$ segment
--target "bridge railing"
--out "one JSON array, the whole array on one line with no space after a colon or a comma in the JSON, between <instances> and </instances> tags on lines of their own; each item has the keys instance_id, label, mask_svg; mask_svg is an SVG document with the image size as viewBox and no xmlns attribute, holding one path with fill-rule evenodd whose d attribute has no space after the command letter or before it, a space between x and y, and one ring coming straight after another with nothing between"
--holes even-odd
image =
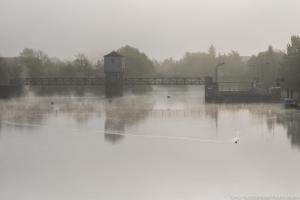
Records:
<instances>
[{"instance_id":1,"label":"bridge railing","mask_svg":"<svg viewBox=\"0 0 300 200\"><path fill-rule=\"evenodd\" d=\"M6 81L4 85L19 85L40 86L86 86L101 85L105 85L105 78L83 78L61 77L56 77L54 78L23 78L11 79ZM201 78L197 77L189 77L191 78L185 77L146 77L140 78L126 77L122 80L124 85L204 85L205 81Z\"/></svg>"},{"instance_id":2,"label":"bridge railing","mask_svg":"<svg viewBox=\"0 0 300 200\"><path fill-rule=\"evenodd\" d=\"M95 78L84 78L62 77L56 77L52 78L20 78L5 80L0 80L0 85L9 85L18 86L22 85L37 86L88 86L105 85L105 78L101 77ZM123 78L123 85L205 85L205 80L199 77L144 77L140 78L132 77L127 77ZM224 85L236 84L243 85L252 83L250 82L219 82L218 84L221 88Z\"/></svg>"},{"instance_id":3,"label":"bridge railing","mask_svg":"<svg viewBox=\"0 0 300 200\"><path fill-rule=\"evenodd\" d=\"M105 80L102 78L24 78L22 79L10 79L9 84L12 85L21 85L40 86L80 86L103 85L105 84Z\"/></svg>"},{"instance_id":4,"label":"bridge railing","mask_svg":"<svg viewBox=\"0 0 300 200\"><path fill-rule=\"evenodd\" d=\"M127 85L202 85L206 82L201 78L166 78L156 77L154 78L125 78L124 80L124 84Z\"/></svg>"}]
</instances>

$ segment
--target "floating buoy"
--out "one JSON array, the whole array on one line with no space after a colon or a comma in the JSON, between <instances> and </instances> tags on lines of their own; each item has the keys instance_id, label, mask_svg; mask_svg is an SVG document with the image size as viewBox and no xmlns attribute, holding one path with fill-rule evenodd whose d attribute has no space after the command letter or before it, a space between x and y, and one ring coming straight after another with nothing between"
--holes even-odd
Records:
<instances>
[{"instance_id":1,"label":"floating buoy","mask_svg":"<svg viewBox=\"0 0 300 200\"><path fill-rule=\"evenodd\" d=\"M168 99L172 97L168 96L167 96Z\"/></svg>"},{"instance_id":2,"label":"floating buoy","mask_svg":"<svg viewBox=\"0 0 300 200\"><path fill-rule=\"evenodd\" d=\"M236 145L238 143L239 139L238 137L237 137L233 139L233 141Z\"/></svg>"},{"instance_id":3,"label":"floating buoy","mask_svg":"<svg viewBox=\"0 0 300 200\"><path fill-rule=\"evenodd\" d=\"M51 105L54 105L54 103L55 102L51 101Z\"/></svg>"}]
</instances>

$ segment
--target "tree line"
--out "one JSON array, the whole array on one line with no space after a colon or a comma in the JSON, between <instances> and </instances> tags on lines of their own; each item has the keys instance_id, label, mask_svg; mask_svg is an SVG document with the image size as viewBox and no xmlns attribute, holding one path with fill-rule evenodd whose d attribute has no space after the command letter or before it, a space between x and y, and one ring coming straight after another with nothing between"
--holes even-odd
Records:
<instances>
[{"instance_id":1,"label":"tree line","mask_svg":"<svg viewBox=\"0 0 300 200\"><path fill-rule=\"evenodd\" d=\"M125 76L130 77L152 76L187 77L195 77L214 76L215 68L219 63L226 63L219 69L219 81L250 81L254 79L260 82L263 87L269 87L274 85L276 79L281 78L285 86L293 88L300 91L300 36L292 36L286 50L275 50L271 45L265 50L249 57L242 56L236 51L232 51L226 54L218 53L214 45L210 46L207 52L187 52L182 58L178 59L169 58L162 61L151 60L147 55L136 48L129 46L124 46L117 51L124 56L126 64ZM30 77L103 77L103 62L102 58L96 62L92 62L83 54L79 54L75 55L73 60L69 61L65 61L55 58L51 58L45 53L39 50L35 50L26 48L15 58L0 58L0 81L11 78Z\"/></svg>"}]
</instances>

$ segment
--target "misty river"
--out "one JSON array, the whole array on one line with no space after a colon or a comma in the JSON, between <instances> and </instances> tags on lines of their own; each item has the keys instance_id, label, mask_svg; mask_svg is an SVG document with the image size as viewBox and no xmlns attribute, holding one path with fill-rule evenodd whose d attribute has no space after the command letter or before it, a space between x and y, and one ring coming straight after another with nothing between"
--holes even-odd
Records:
<instances>
[{"instance_id":1,"label":"misty river","mask_svg":"<svg viewBox=\"0 0 300 200\"><path fill-rule=\"evenodd\" d=\"M67 97L37 97L31 96L7 100L0 100L0 199L7 200L94 200L98 199L109 200L127 199L132 200L171 200L228 199L236 195L286 195L299 193L300 177L300 111L284 109L281 104L204 104L204 90L197 85L187 87L154 87L151 92L135 95L128 92L119 98L107 99L103 96Z\"/></svg>"}]
</instances>

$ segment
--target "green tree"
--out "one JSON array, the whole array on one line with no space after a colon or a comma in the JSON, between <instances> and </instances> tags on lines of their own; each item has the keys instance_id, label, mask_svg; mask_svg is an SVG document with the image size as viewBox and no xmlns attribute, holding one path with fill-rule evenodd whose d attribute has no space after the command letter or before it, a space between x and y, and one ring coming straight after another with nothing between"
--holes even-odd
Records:
<instances>
[{"instance_id":1,"label":"green tree","mask_svg":"<svg viewBox=\"0 0 300 200\"><path fill-rule=\"evenodd\" d=\"M218 59L218 63L223 62L225 63L223 67L220 68L219 79L221 81L245 81L247 70L246 64L243 60L243 59L237 51L231 51L231 52L227 54L219 55L217 59Z\"/></svg>"},{"instance_id":2,"label":"green tree","mask_svg":"<svg viewBox=\"0 0 300 200\"><path fill-rule=\"evenodd\" d=\"M47 66L48 68L50 64L51 66L51 62L49 58L46 53L43 52L38 50L36 52L36 50L25 48L20 54L19 59L19 63L26 69L26 73L27 73L29 77L42 77L47 75L46 70Z\"/></svg>"},{"instance_id":3,"label":"green tree","mask_svg":"<svg viewBox=\"0 0 300 200\"><path fill-rule=\"evenodd\" d=\"M80 53L81 54L76 54L74 60L70 62L64 62L60 63L59 71L58 76L63 77L94 77L99 76L100 73L97 70L96 66L92 64L84 54Z\"/></svg>"},{"instance_id":4,"label":"green tree","mask_svg":"<svg viewBox=\"0 0 300 200\"><path fill-rule=\"evenodd\" d=\"M299 91L300 91L300 37L298 36L292 36L290 42L287 46L287 52L285 56L284 55L283 68L283 73L285 80L285 84L289 87L293 88Z\"/></svg>"},{"instance_id":5,"label":"green tree","mask_svg":"<svg viewBox=\"0 0 300 200\"><path fill-rule=\"evenodd\" d=\"M154 65L150 59L145 54L141 52L137 49L130 46L126 46L119 49L118 52L125 57L125 68L126 66L125 72L125 76L133 77L134 76L139 76L137 77L144 76L152 76L156 75L156 71Z\"/></svg>"},{"instance_id":6,"label":"green tree","mask_svg":"<svg viewBox=\"0 0 300 200\"><path fill-rule=\"evenodd\" d=\"M15 58L6 58L0 57L0 84L3 80L3 82L7 81L12 78L16 78L20 77L22 72L20 67L17 63Z\"/></svg>"},{"instance_id":7,"label":"green tree","mask_svg":"<svg viewBox=\"0 0 300 200\"><path fill-rule=\"evenodd\" d=\"M209 48L209 51L208 52L211 57L212 58L216 58L217 53L216 49L212 44Z\"/></svg>"},{"instance_id":8,"label":"green tree","mask_svg":"<svg viewBox=\"0 0 300 200\"><path fill-rule=\"evenodd\" d=\"M237 51L232 51L227 54L219 54L217 57L217 51L213 45L211 45L208 50L208 52L196 52L192 53L188 52L185 54L183 58L177 61L172 59L167 59L160 63L160 67L164 74L172 74L184 76L198 76L202 77L209 76L213 76L214 78L215 72L215 68L217 64L224 62L225 64L220 71L219 80L228 81L236 81L241 80L245 77L247 72L247 68L245 63Z\"/></svg>"},{"instance_id":9,"label":"green tree","mask_svg":"<svg viewBox=\"0 0 300 200\"><path fill-rule=\"evenodd\" d=\"M254 77L258 78L264 87L269 87L274 85L276 78L279 78L281 75L281 64L283 59L284 53L281 51L275 51L272 46L269 46L267 50L263 52L258 53L258 55L255 55L250 58L248 62L249 72L254 79Z\"/></svg>"}]
</instances>

